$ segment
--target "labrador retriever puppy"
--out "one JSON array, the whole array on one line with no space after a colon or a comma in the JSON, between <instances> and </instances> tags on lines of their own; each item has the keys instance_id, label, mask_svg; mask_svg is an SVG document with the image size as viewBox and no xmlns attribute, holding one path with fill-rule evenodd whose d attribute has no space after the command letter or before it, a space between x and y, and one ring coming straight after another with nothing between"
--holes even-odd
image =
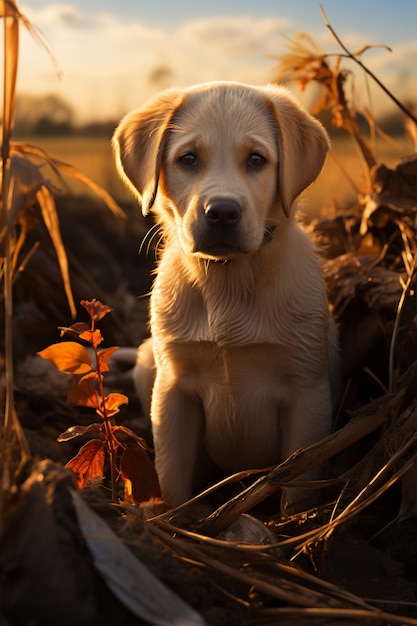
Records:
<instances>
[{"instance_id":1,"label":"labrador retriever puppy","mask_svg":"<svg viewBox=\"0 0 417 626\"><path fill-rule=\"evenodd\" d=\"M320 123L307 114L285 89L274 85L261 88L238 83L216 82L163 92L144 107L128 114L117 128L112 141L119 173L138 199L145 215L152 209L163 234L164 245L151 297L150 314L152 339L139 348L135 376L143 406L150 408L157 470L163 497L172 506L191 498L203 466L209 458L225 473L277 464L294 451L318 440L329 433L332 409L330 379L337 362L337 343L328 305L320 262L314 245L295 219L297 197L319 176L328 150L328 138Z\"/></svg>"}]
</instances>

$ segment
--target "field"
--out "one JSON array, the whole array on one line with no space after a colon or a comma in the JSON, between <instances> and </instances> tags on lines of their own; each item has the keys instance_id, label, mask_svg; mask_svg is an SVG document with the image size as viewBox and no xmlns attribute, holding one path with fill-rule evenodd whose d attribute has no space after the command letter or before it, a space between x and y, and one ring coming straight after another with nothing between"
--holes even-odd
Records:
<instances>
[{"instance_id":1,"label":"field","mask_svg":"<svg viewBox=\"0 0 417 626\"><path fill-rule=\"evenodd\" d=\"M3 609L13 624L28 624L35 614L44 623L84 623L136 625L143 610L143 574L129 572L131 555L120 552L125 544L148 569L202 615L208 625L276 624L306 626L417 624L415 503L413 470L400 479L415 457L416 334L415 329L416 299L413 283L414 226L413 191L417 164L411 160L410 193L403 173L392 169L388 183L397 194L394 208L380 198L364 234L359 234L364 206L332 157L305 202L315 222L315 234L326 250L325 270L330 300L339 326L347 386L333 436L268 473L241 476L239 482L217 487L204 504L212 514L197 521L181 512L173 516L157 503L136 505L125 492L118 507L109 504L109 488L97 476L81 493L89 509L79 512L80 500L71 501L70 490L75 485L64 464L79 452L79 438L57 443L56 438L70 427L88 428L92 416L87 409L66 404L69 379L34 355L59 339L57 328L72 323L55 254L35 206L28 213L30 227L24 252L41 243L14 280L14 309L16 406L28 451L23 470L16 479L19 487L6 510L6 528L0 557L5 577ZM50 155L76 165L115 196L127 213L127 219L116 218L79 183L71 185L56 197L78 319L85 319L79 300L97 298L114 309L100 324L107 345L133 349L147 333L147 300L155 258L151 242L137 255L140 244L150 226L116 177L108 139L40 139L36 143ZM318 454L328 461L330 481L319 508L287 519L279 515L278 486L313 463ZM108 374L109 389L127 395L129 401L117 421L151 442L151 434L135 395L129 373L134 355L130 355ZM337 158L356 183L362 166L349 138L333 142ZM103 549L111 568L95 565L85 555L84 536L90 542L90 534L98 540L89 546L100 562ZM410 148L405 139L397 150L382 148L380 158L390 165ZM118 597L118 585L126 585L129 610L112 595L102 581L102 575ZM138 484L149 484L149 475L142 467ZM109 543L99 539L111 527L115 534ZM120 540L116 558L108 552L113 542ZM402 293L404 297L401 324L396 324ZM161 512L163 516L147 523L146 518ZM170 614L174 610L169 602L162 610ZM81 516L76 523L73 506ZM94 510L101 518L89 518Z\"/></svg>"}]
</instances>

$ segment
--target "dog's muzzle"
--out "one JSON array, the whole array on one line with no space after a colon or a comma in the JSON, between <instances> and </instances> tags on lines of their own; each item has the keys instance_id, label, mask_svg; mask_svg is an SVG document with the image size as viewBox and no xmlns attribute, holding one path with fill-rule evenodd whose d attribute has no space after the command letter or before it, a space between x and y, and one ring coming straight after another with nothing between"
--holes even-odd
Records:
<instances>
[{"instance_id":1,"label":"dog's muzzle","mask_svg":"<svg viewBox=\"0 0 417 626\"><path fill-rule=\"evenodd\" d=\"M219 199L208 202L203 208L202 225L195 240L195 251L201 253L206 254L215 258L226 258L238 253L246 253L242 247L239 227L242 216L242 210L240 204L234 200L224 199Z\"/></svg>"}]
</instances>

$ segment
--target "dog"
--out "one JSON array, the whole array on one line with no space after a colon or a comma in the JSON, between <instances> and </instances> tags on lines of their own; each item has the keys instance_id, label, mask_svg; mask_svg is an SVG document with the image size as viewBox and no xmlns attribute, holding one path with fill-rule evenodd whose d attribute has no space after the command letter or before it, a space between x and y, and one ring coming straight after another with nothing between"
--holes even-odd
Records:
<instances>
[{"instance_id":1,"label":"dog","mask_svg":"<svg viewBox=\"0 0 417 626\"><path fill-rule=\"evenodd\" d=\"M274 85L260 87L228 82L215 82L162 92L142 108L125 115L116 130L112 140L118 172L140 202L144 216L152 210L161 229L164 243L150 300L151 339L140 347L134 375L143 407L150 411L155 449L155 461L163 499L173 507L186 501L194 494L197 479L209 459L225 473L276 465L296 450L317 441L329 433L332 413L331 380L337 361L337 339L329 309L321 265L315 246L295 218L297 197L319 176L330 145L325 129L303 109L285 88Z\"/></svg>"}]
</instances>

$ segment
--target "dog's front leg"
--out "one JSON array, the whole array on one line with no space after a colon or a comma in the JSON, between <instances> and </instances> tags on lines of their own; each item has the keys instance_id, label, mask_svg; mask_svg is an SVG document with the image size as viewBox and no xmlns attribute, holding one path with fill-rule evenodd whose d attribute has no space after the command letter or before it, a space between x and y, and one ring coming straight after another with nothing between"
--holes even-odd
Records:
<instances>
[{"instance_id":1,"label":"dog's front leg","mask_svg":"<svg viewBox=\"0 0 417 626\"><path fill-rule=\"evenodd\" d=\"M299 449L310 445L329 435L331 428L332 402L329 382L327 376L324 377L311 386L296 389L292 391L292 398L289 409L282 427L282 450L283 458L286 458ZM315 504L316 494L303 489L290 487L284 495L287 504L290 511L298 510L303 507ZM323 474L323 468L318 467L300 476L299 480L309 480L319 479Z\"/></svg>"},{"instance_id":2,"label":"dog's front leg","mask_svg":"<svg viewBox=\"0 0 417 626\"><path fill-rule=\"evenodd\" d=\"M176 506L188 500L193 495L193 487L197 470L198 457L201 452L204 433L204 416L202 407L197 399L192 399L180 389L178 381L167 381L163 375L157 374L155 381L152 397L151 417L155 452L155 463L163 499L171 506Z\"/></svg>"}]
</instances>

